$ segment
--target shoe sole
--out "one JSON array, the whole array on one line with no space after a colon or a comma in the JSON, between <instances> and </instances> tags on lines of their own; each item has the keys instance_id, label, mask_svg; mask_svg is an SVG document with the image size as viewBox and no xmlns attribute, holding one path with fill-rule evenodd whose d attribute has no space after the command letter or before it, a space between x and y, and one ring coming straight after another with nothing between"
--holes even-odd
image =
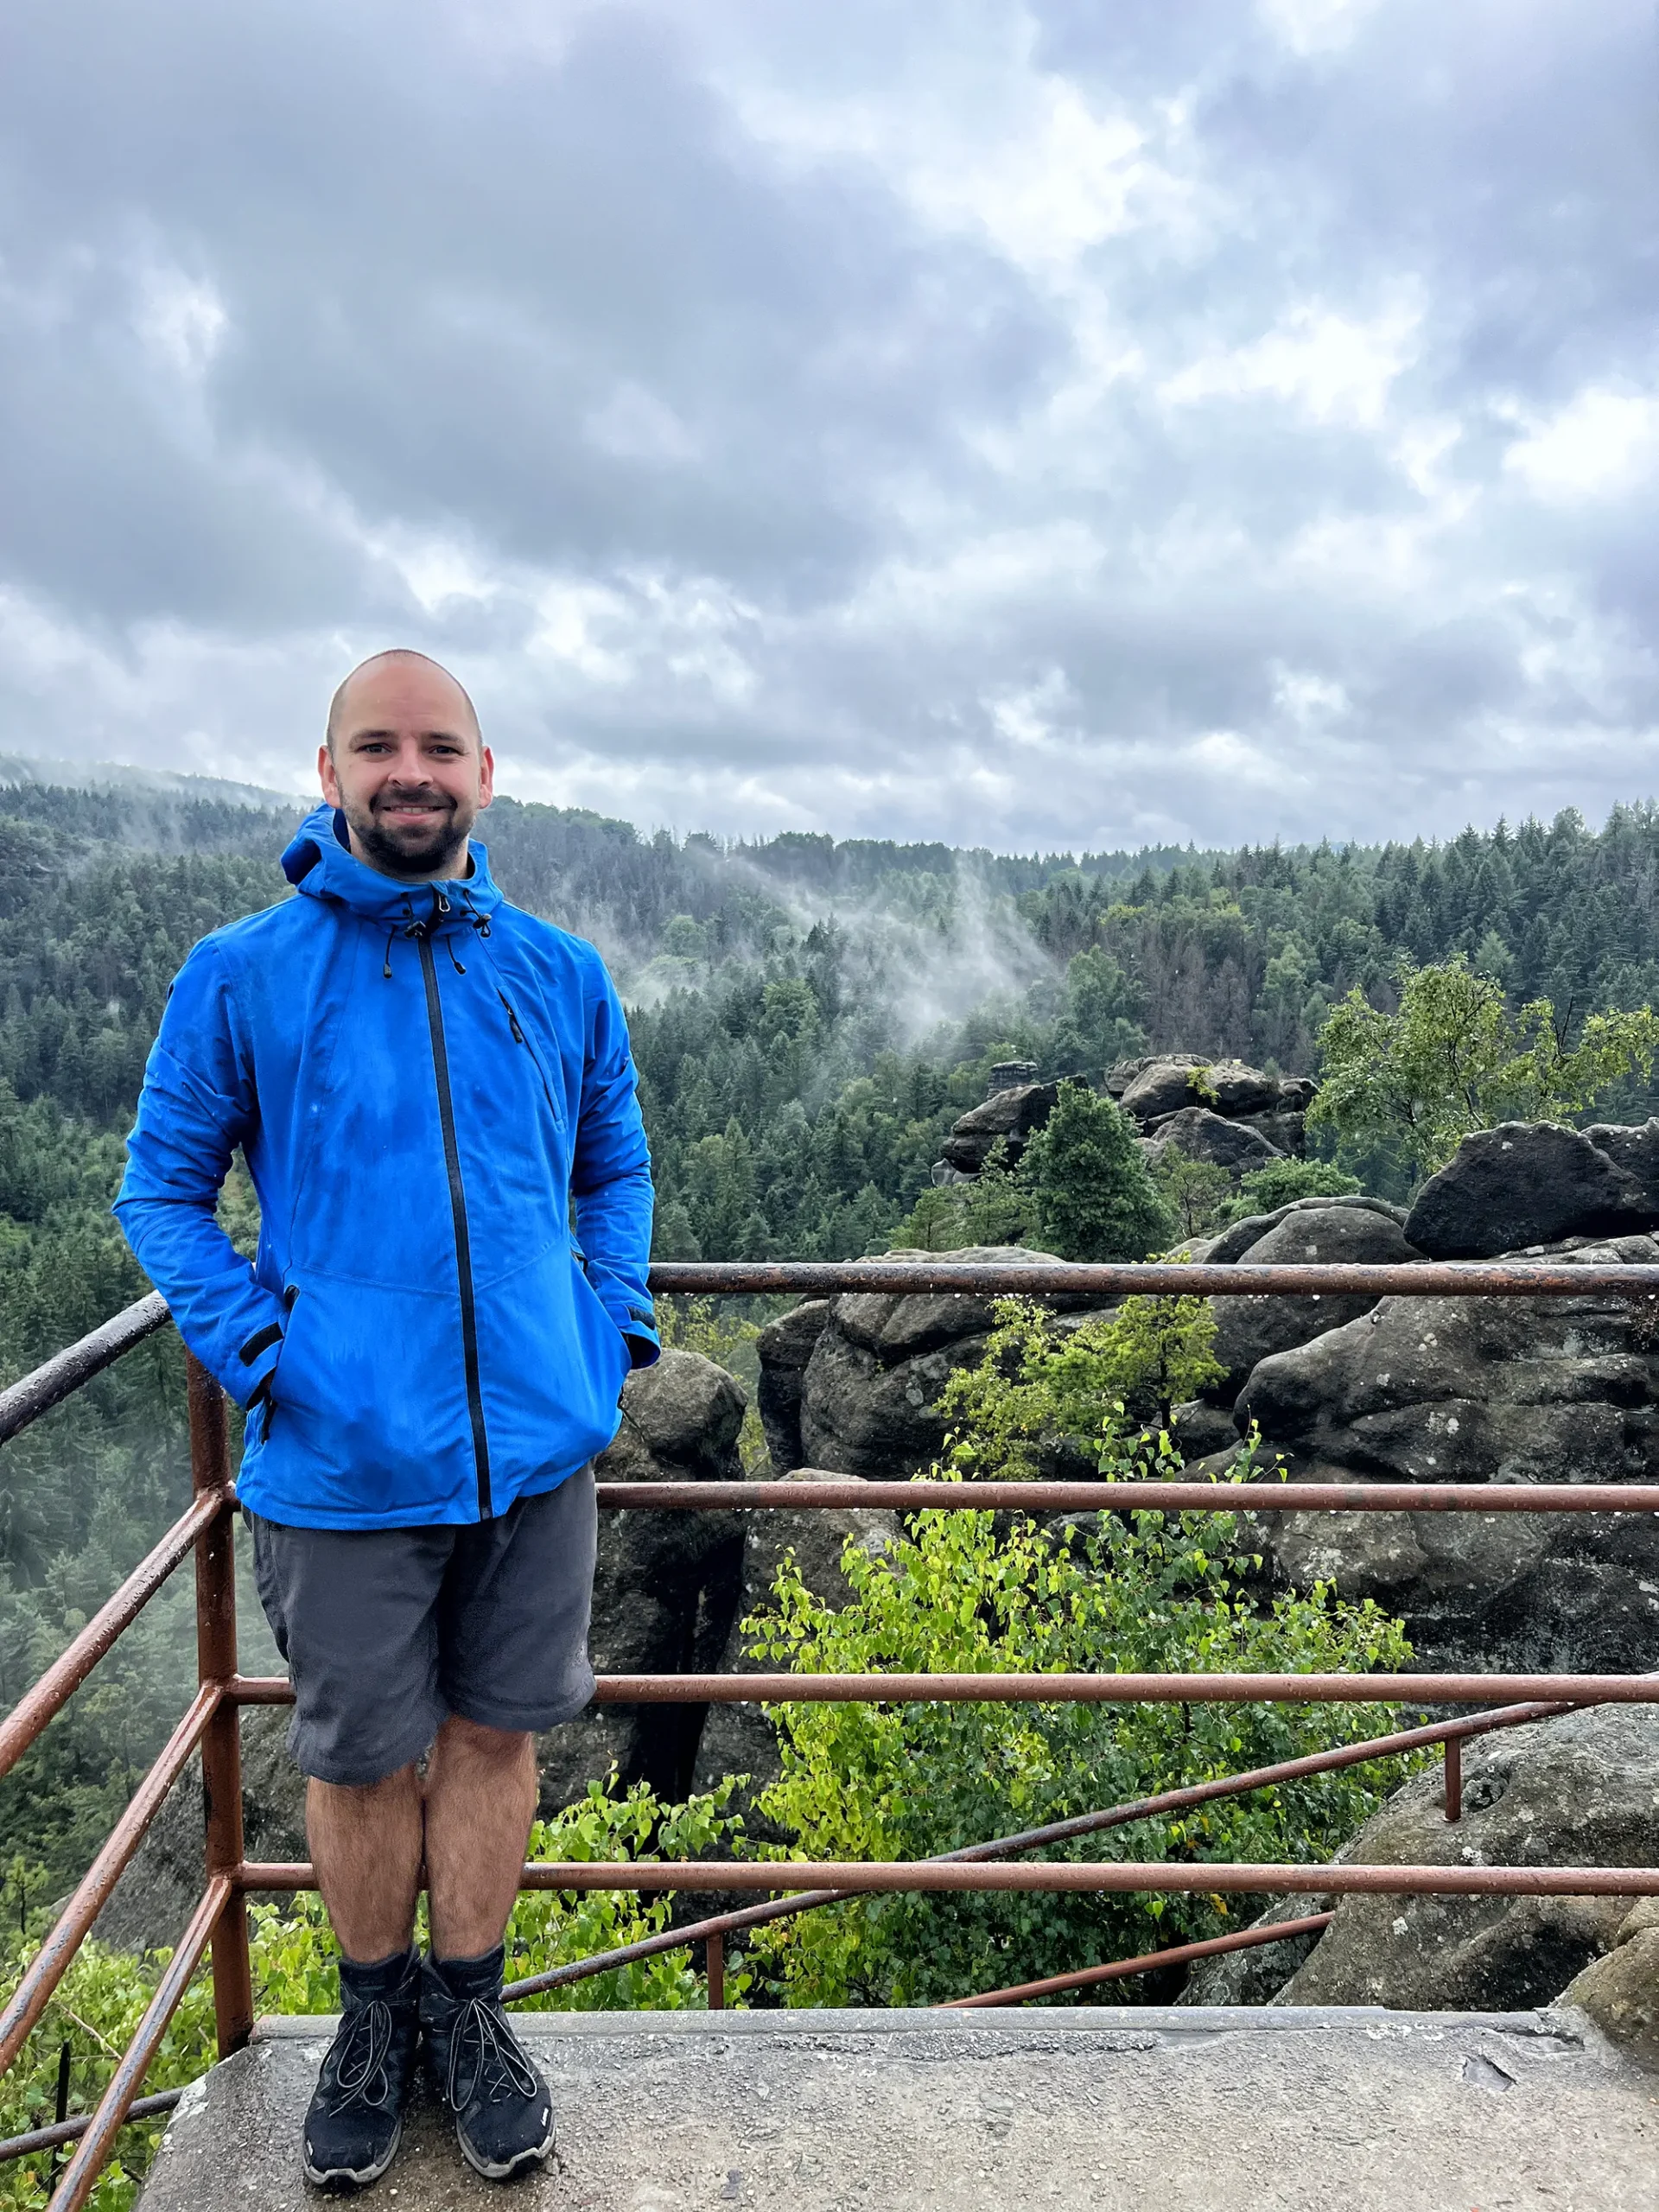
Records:
<instances>
[{"instance_id":1,"label":"shoe sole","mask_svg":"<svg viewBox=\"0 0 1659 2212\"><path fill-rule=\"evenodd\" d=\"M556 2140L556 2126L550 2126L541 2145L519 2153L505 2162L490 2162L479 2156L468 2144L458 2124L456 2132L458 2145L467 2164L482 2177L495 2181L507 2180L531 2165L545 2160L552 2152Z\"/></svg>"},{"instance_id":2,"label":"shoe sole","mask_svg":"<svg viewBox=\"0 0 1659 2212\"><path fill-rule=\"evenodd\" d=\"M370 2187L388 2171L400 2146L403 2124L401 2119L391 2144L382 2158L372 2166L362 2169L340 2168L321 2170L314 2166L308 2156L303 2163L306 2179L324 2193L349 2194Z\"/></svg>"}]
</instances>

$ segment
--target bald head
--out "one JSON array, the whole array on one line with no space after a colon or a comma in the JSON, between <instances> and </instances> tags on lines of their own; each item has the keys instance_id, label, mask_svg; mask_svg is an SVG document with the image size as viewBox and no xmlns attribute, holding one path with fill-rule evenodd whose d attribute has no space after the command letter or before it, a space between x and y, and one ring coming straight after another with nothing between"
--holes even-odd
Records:
<instances>
[{"instance_id":1,"label":"bald head","mask_svg":"<svg viewBox=\"0 0 1659 2212\"><path fill-rule=\"evenodd\" d=\"M340 733L359 706L360 696L366 693L371 700L402 695L438 707L447 701L449 718L458 729L469 731L476 747L482 748L481 728L471 698L459 681L437 662L412 648L391 648L370 657L352 671L337 688L328 710L325 741L331 756L335 751Z\"/></svg>"},{"instance_id":2,"label":"bald head","mask_svg":"<svg viewBox=\"0 0 1659 2212\"><path fill-rule=\"evenodd\" d=\"M334 693L318 762L324 798L345 815L351 850L367 865L403 880L431 881L467 874L468 834L480 810L491 803L493 765L471 701L460 683L438 664L415 650L397 649L377 654L353 671Z\"/></svg>"}]
</instances>

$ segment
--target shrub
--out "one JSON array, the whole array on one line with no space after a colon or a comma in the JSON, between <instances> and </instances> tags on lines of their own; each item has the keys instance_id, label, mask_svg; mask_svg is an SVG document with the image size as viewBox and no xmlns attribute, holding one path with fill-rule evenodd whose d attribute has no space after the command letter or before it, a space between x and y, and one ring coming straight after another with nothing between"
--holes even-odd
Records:
<instances>
[{"instance_id":1,"label":"shrub","mask_svg":"<svg viewBox=\"0 0 1659 2212\"><path fill-rule=\"evenodd\" d=\"M1173 1241L1176 1217L1155 1185L1139 1147L1135 1125L1115 1103L1077 1082L1061 1083L1058 1100L1046 1124L1030 1141L1020 1163L1020 1179L1032 1194L1039 1242L1061 1257L1074 1261L1140 1260Z\"/></svg>"},{"instance_id":2,"label":"shrub","mask_svg":"<svg viewBox=\"0 0 1659 2212\"><path fill-rule=\"evenodd\" d=\"M1228 1209L1223 1219L1230 1223L1268 1213L1306 1197L1332 1197L1357 1193L1362 1187L1360 1182L1330 1162L1287 1158L1246 1173L1240 1179L1240 1194Z\"/></svg>"}]
</instances>

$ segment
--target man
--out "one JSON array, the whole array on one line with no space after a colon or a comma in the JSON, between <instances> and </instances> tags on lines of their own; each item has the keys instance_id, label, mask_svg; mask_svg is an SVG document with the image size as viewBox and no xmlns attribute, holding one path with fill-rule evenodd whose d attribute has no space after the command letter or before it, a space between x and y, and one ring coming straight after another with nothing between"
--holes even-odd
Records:
<instances>
[{"instance_id":1,"label":"man","mask_svg":"<svg viewBox=\"0 0 1659 2212\"><path fill-rule=\"evenodd\" d=\"M503 2179L548 2154L555 2139L550 2095L501 2008L505 1929L537 1798L533 1733L574 1717L593 1692L587 1644L596 1535L591 1459L612 1440L626 1373L658 1356L646 1280L652 1211L650 1170L621 1006L594 950L505 901L470 831L492 796L493 763L466 691L423 655L397 651L364 663L335 694L318 763L324 797L282 860L299 895L205 938L179 971L148 1066L117 1213L194 1353L249 1411L238 1488L252 1530L257 1584L296 1693L290 1746L307 1776L309 1849L340 1952L341 2021L304 2125L307 2176L332 2190L365 2186L391 2164L422 2039L431 2081L454 2111L461 2152L480 2173ZM239 1144L261 1201L261 1238L251 1267L216 1226L218 1190ZM432 1955L413 1949L416 1897L426 1880Z\"/></svg>"}]
</instances>

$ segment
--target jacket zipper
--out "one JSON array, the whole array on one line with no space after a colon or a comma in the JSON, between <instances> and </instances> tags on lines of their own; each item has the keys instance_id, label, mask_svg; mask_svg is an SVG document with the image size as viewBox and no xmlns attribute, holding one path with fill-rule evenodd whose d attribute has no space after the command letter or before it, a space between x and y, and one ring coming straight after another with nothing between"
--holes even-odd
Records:
<instances>
[{"instance_id":1,"label":"jacket zipper","mask_svg":"<svg viewBox=\"0 0 1659 2212\"><path fill-rule=\"evenodd\" d=\"M530 1040L505 992L498 987L498 995L507 1015L512 1036L515 1043L525 1048L536 1069L556 1128L563 1128L563 1123L546 1072L538 1052Z\"/></svg>"},{"instance_id":2,"label":"jacket zipper","mask_svg":"<svg viewBox=\"0 0 1659 2212\"><path fill-rule=\"evenodd\" d=\"M480 1521L493 1518L488 1446L481 1397L474 1299L470 1256L470 1239L451 1095L445 1035L436 971L429 937L423 930L417 937L423 980L450 1200L459 1283L462 1343L467 1401L474 1448Z\"/></svg>"}]
</instances>

